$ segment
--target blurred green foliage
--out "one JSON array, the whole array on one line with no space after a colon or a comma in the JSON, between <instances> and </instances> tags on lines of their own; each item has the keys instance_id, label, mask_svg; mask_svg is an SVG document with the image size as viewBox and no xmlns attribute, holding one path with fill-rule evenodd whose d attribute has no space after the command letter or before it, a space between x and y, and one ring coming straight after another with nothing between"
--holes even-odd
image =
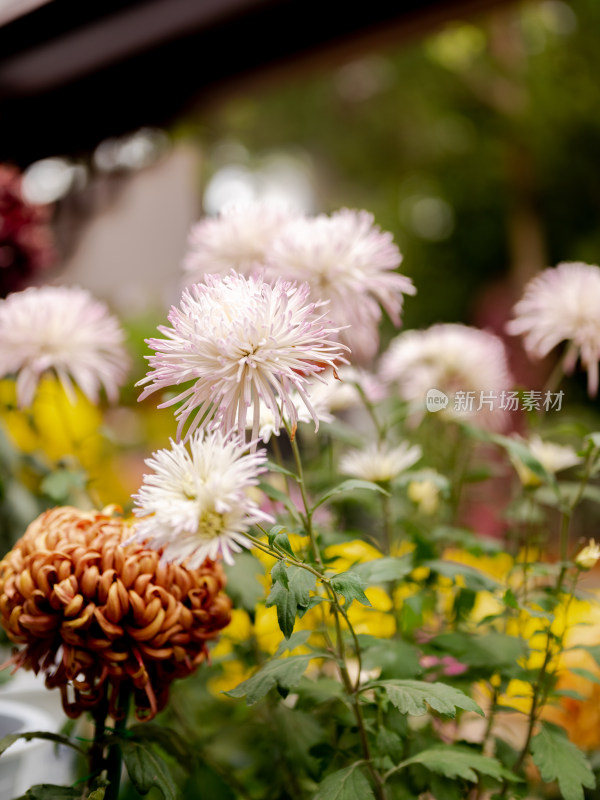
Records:
<instances>
[{"instance_id":1,"label":"blurred green foliage","mask_svg":"<svg viewBox=\"0 0 600 800\"><path fill-rule=\"evenodd\" d=\"M481 293L492 282L503 280L509 302L517 297L525 280L539 269L566 260L600 261L600 182L596 162L600 149L600 54L600 5L594 0L545 0L521 4L503 3L484 16L449 23L420 41L400 42L397 47L369 53L359 52L352 62L249 90L196 113L181 124L180 133L196 137L207 155L206 180L226 163L239 163L256 170L273 151L295 154L307 167L314 189L316 210L329 212L341 206L368 208L382 228L391 230L404 255L403 271L413 277L420 294L406 303L405 326L420 327L439 321L463 321L494 325L493 311L481 307Z\"/></svg>"}]
</instances>

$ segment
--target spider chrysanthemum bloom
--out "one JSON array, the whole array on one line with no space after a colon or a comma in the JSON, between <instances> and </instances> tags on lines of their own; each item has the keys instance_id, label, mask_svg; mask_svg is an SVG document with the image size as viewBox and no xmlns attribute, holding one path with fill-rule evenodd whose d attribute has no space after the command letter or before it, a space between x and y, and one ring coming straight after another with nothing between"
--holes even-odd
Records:
<instances>
[{"instance_id":1,"label":"spider chrysanthemum bloom","mask_svg":"<svg viewBox=\"0 0 600 800\"><path fill-rule=\"evenodd\" d=\"M581 464L583 460L571 446L562 445L542 439L537 435L533 435L527 440L521 440L521 437L515 437L523 442L533 456L548 473L553 475L558 472ZM525 463L515 456L511 456L511 460L523 485L528 486L539 486L542 482L541 478L532 471Z\"/></svg>"},{"instance_id":2,"label":"spider chrysanthemum bloom","mask_svg":"<svg viewBox=\"0 0 600 800\"><path fill-rule=\"evenodd\" d=\"M182 263L187 284L202 280L205 274L228 274L233 270L244 275L250 275L253 271L264 267L266 251L283 226L295 216L290 208L280 203L265 200L252 203L232 204L225 207L217 217L206 217L192 227L188 240L188 251Z\"/></svg>"},{"instance_id":3,"label":"spider chrysanthemum bloom","mask_svg":"<svg viewBox=\"0 0 600 800\"><path fill-rule=\"evenodd\" d=\"M393 340L381 359L380 372L382 379L395 387L400 397L409 403L416 418L421 418L425 412L427 393L433 389L448 395L448 405L439 412L439 416L467 421L485 428L499 430L506 426L508 408L504 401L512 383L504 346L500 338L488 332L460 324L437 324L425 330L414 330L403 332Z\"/></svg>"},{"instance_id":4,"label":"spider chrysanthemum bloom","mask_svg":"<svg viewBox=\"0 0 600 800\"><path fill-rule=\"evenodd\" d=\"M239 435L232 433L225 435L217 430L212 432L197 431L189 440L189 448L183 443L172 443L171 448L157 451L145 463L154 471L144 476L143 486L134 498L136 505L132 512L141 519L136 526L135 539L150 547L163 549L163 560L184 563L191 568L201 565L207 557L214 560L222 556L227 563L233 563L233 553L251 545L245 534L254 523L274 522L273 518L259 507L248 491L258 483L258 476L265 471L266 452L262 449L248 454L248 446Z\"/></svg>"},{"instance_id":5,"label":"spider chrysanthemum bloom","mask_svg":"<svg viewBox=\"0 0 600 800\"><path fill-rule=\"evenodd\" d=\"M375 482L388 482L393 480L411 467L421 458L422 452L418 445L411 445L407 442L403 442L396 447L392 447L384 443L370 445L363 450L352 450L343 455L339 464L340 472L357 478Z\"/></svg>"},{"instance_id":6,"label":"spider chrysanthemum bloom","mask_svg":"<svg viewBox=\"0 0 600 800\"><path fill-rule=\"evenodd\" d=\"M341 333L342 339L350 348L355 359L364 363L369 361L377 352L379 341L378 328L384 308L396 326L400 325L400 315L405 294L413 295L417 292L411 280L395 271L402 261L402 257L390 234L381 230L374 222L373 215L363 210L341 209L330 216L322 215L294 220L286 226L267 253L268 267L267 274L310 284L313 299L326 299L330 301L329 314L334 323L344 328Z\"/></svg>"},{"instance_id":7,"label":"spider chrysanthemum bloom","mask_svg":"<svg viewBox=\"0 0 600 800\"><path fill-rule=\"evenodd\" d=\"M111 402L117 399L118 388L126 377L129 361L124 345L124 333L115 317L110 314L106 306L80 287L31 287L0 300L0 377L16 374L17 403L21 407L30 407L41 375L50 372L57 376L70 399L74 400L73 382L93 402L97 402L102 386Z\"/></svg>"},{"instance_id":8,"label":"spider chrysanthemum bloom","mask_svg":"<svg viewBox=\"0 0 600 800\"><path fill-rule=\"evenodd\" d=\"M227 276L207 275L203 282L184 290L179 308L173 307L168 317L172 327L161 326L158 330L168 338L146 340L156 354L147 357L152 370L138 385L147 384L139 400L158 390L169 389L191 382L183 391L159 405L159 409L182 402L176 413L179 422L177 433L179 439L190 416L194 417L188 429L186 439L198 426L205 427L212 423L225 431L236 430L243 435L249 407L253 409L252 440L258 439L260 420L260 400L271 410L278 428L282 425L282 414L294 430L297 423L297 410L291 394L295 389L318 427L318 416L312 408L306 388L310 379L318 376L327 367L346 361L343 354L345 348L336 340L338 329L317 313L321 304L308 302L309 286L295 284L279 279L270 285L260 277L246 278L236 273Z\"/></svg>"},{"instance_id":9,"label":"spider chrysanthemum bloom","mask_svg":"<svg viewBox=\"0 0 600 800\"><path fill-rule=\"evenodd\" d=\"M563 362L565 372L572 372L579 357L588 374L588 392L590 396L597 396L599 384L600 332L600 267L578 262L560 264L554 268L546 269L527 284L522 298L514 307L515 318L507 324L507 331L514 335L524 335L524 347L530 355L536 358L543 358L563 341L568 342Z\"/></svg>"},{"instance_id":10,"label":"spider chrysanthemum bloom","mask_svg":"<svg viewBox=\"0 0 600 800\"><path fill-rule=\"evenodd\" d=\"M60 688L65 713L73 717L96 706L108 695L113 715L118 714L117 699L122 688L132 689L137 718L148 719L165 706L171 681L188 675L207 658L207 645L229 621L231 602L223 591L225 579L220 565L207 560L197 571L163 562L158 552L136 544L123 544L132 534L132 523L104 512L83 512L69 506L46 511L29 526L28 530L0 563L0 621L13 642L25 646L12 657L15 665L46 674L47 688Z\"/></svg>"}]
</instances>

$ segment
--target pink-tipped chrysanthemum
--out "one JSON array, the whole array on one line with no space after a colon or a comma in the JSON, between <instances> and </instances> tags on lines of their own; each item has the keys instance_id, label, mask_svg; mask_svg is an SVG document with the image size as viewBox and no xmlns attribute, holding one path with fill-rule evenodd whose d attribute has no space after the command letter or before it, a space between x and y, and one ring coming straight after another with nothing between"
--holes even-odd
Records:
<instances>
[{"instance_id":1,"label":"pink-tipped chrysanthemum","mask_svg":"<svg viewBox=\"0 0 600 800\"><path fill-rule=\"evenodd\" d=\"M156 549L164 548L162 557L166 562L185 563L189 569L196 569L208 558L213 561L222 556L227 563L233 563L233 553L251 545L245 534L254 523L273 523L273 518L259 508L247 491L258 483L258 475L265 471L266 451L260 450L248 454L248 446L239 435L231 433L197 431L190 440L188 449L184 443L171 443L171 449L158 450L146 463L154 472L144 476L143 486L135 497L134 514L142 519L136 524L134 540Z\"/></svg>"},{"instance_id":2,"label":"pink-tipped chrysanthemum","mask_svg":"<svg viewBox=\"0 0 600 800\"><path fill-rule=\"evenodd\" d=\"M416 291L411 279L394 271L401 263L402 257L390 233L381 231L367 211L341 209L330 216L322 215L294 220L287 225L267 253L268 274L282 276L290 280L306 282L310 285L312 299L330 300L329 313L335 324L345 328L341 333L342 340L347 344L358 361L367 362L376 354L379 343L378 328L382 315L381 306L385 309L395 325L399 326L404 294L414 295Z\"/></svg>"},{"instance_id":3,"label":"pink-tipped chrysanthemum","mask_svg":"<svg viewBox=\"0 0 600 800\"><path fill-rule=\"evenodd\" d=\"M508 408L506 400L512 384L503 343L500 338L488 332L460 324L437 324L423 331L413 330L404 332L394 339L382 357L380 371L382 379L395 386L400 397L409 403L416 417L422 417L427 407L428 392L433 389L447 396L447 404L439 406L440 416L467 421L488 429L501 429L506 426Z\"/></svg>"},{"instance_id":4,"label":"pink-tipped chrysanthemum","mask_svg":"<svg viewBox=\"0 0 600 800\"><path fill-rule=\"evenodd\" d=\"M593 397L598 393L599 381L600 340L600 267L583 263L560 263L557 267L545 270L529 282L522 298L514 307L515 318L507 324L507 331L514 335L523 334L526 351L535 358L543 358L562 341L568 342L563 364L565 371L571 373L579 357L588 374L588 394Z\"/></svg>"},{"instance_id":5,"label":"pink-tipped chrysanthemum","mask_svg":"<svg viewBox=\"0 0 600 800\"><path fill-rule=\"evenodd\" d=\"M259 436L261 401L268 407L278 428L282 426L282 414L294 431L299 417L292 395L294 389L318 426L318 416L312 407L306 388L310 379L318 376L326 368L345 361L343 354L345 348L337 340L338 329L316 312L324 304L308 302L309 287L277 279L273 284L266 283L261 277L247 278L233 272L230 276L207 275L203 282L184 290L179 308L173 307L168 317L172 327L161 326L158 330L168 338L146 340L156 354L147 357L152 370L138 385L147 384L139 400L155 391L192 383L158 407L166 407L182 402L176 413L179 423L177 433L179 439L189 418L193 416L186 438L198 427L216 426L225 431L236 430L241 434L245 431L249 407L253 412L252 440Z\"/></svg>"},{"instance_id":6,"label":"pink-tipped chrysanthemum","mask_svg":"<svg viewBox=\"0 0 600 800\"><path fill-rule=\"evenodd\" d=\"M111 401L117 400L118 388L125 378L128 370L129 360L124 347L124 334L116 318L109 313L106 306L80 287L29 287L22 292L14 293L0 301L0 377L17 374L17 401L20 407L28 407L32 403L38 383L43 373L55 372L70 399L74 400L73 382L93 402L97 402L101 386Z\"/></svg>"},{"instance_id":7,"label":"pink-tipped chrysanthemum","mask_svg":"<svg viewBox=\"0 0 600 800\"><path fill-rule=\"evenodd\" d=\"M228 205L215 217L206 217L192 227L188 240L189 248L183 262L186 284L194 283L202 280L205 274L228 274L232 270L246 276L258 269L264 268L265 253L284 225L295 216L290 208L280 203L265 200L249 203Z\"/></svg>"}]
</instances>

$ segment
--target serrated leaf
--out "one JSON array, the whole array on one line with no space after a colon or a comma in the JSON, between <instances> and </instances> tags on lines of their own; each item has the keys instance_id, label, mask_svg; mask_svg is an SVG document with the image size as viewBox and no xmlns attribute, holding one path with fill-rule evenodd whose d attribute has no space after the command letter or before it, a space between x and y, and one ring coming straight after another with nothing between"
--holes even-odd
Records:
<instances>
[{"instance_id":1,"label":"serrated leaf","mask_svg":"<svg viewBox=\"0 0 600 800\"><path fill-rule=\"evenodd\" d=\"M224 694L236 698L246 697L246 704L251 705L264 696L274 687L288 690L294 687L300 680L311 658L311 655L298 655L280 659L274 659L266 663L252 676Z\"/></svg>"},{"instance_id":2,"label":"serrated leaf","mask_svg":"<svg viewBox=\"0 0 600 800\"><path fill-rule=\"evenodd\" d=\"M583 752L571 742L557 728L544 725L531 741L531 751L534 763L538 768L543 781L548 782L557 781L564 800L584 800L584 793L583 788L594 788L596 784L595 777Z\"/></svg>"},{"instance_id":3,"label":"serrated leaf","mask_svg":"<svg viewBox=\"0 0 600 800\"><path fill-rule=\"evenodd\" d=\"M179 733L171 728L151 722L146 722L142 724L137 724L129 727L125 733L126 738L132 739L141 744L147 742L151 742L157 745L175 758L181 763L187 762L190 766L193 762L195 757L187 743Z\"/></svg>"},{"instance_id":4,"label":"serrated leaf","mask_svg":"<svg viewBox=\"0 0 600 800\"><path fill-rule=\"evenodd\" d=\"M358 765L353 765L337 771L327 776L320 784L313 800L359 800L371 800L374 796L373 791L367 779Z\"/></svg>"},{"instance_id":5,"label":"serrated leaf","mask_svg":"<svg viewBox=\"0 0 600 800\"><path fill-rule=\"evenodd\" d=\"M387 680L371 682L367 686L383 688L389 701L403 714L416 715L421 715L428 712L428 706L440 713L452 717L456 715L456 709L473 711L484 717L484 713L477 703L461 691L451 686L438 682L433 683L414 680Z\"/></svg>"},{"instance_id":6,"label":"serrated leaf","mask_svg":"<svg viewBox=\"0 0 600 800\"><path fill-rule=\"evenodd\" d=\"M426 750L404 761L399 767L403 768L413 764L420 764L435 773L451 779L461 779L475 783L478 779L477 773L488 776L500 781L504 779L518 781L519 779L503 767L497 759L485 756L464 747L447 745L442 747L436 747Z\"/></svg>"},{"instance_id":7,"label":"serrated leaf","mask_svg":"<svg viewBox=\"0 0 600 800\"><path fill-rule=\"evenodd\" d=\"M274 584L265 603L266 607L276 606L279 626L285 637L289 638L292 634L298 609L308 607L310 600L310 591L314 589L316 581L316 577L308 571L300 567L291 566L285 568L287 572L288 583L287 588L281 580Z\"/></svg>"},{"instance_id":8,"label":"serrated leaf","mask_svg":"<svg viewBox=\"0 0 600 800\"><path fill-rule=\"evenodd\" d=\"M364 591L365 583L362 577L352 572L342 572L330 579L330 584L336 593L340 594L346 599L345 608L349 607L354 599L366 606L372 606Z\"/></svg>"},{"instance_id":9,"label":"serrated leaf","mask_svg":"<svg viewBox=\"0 0 600 800\"><path fill-rule=\"evenodd\" d=\"M152 750L139 742L123 739L120 745L123 758L130 780L137 791L141 794L147 794L153 786L160 792L165 800L177 800L177 790L169 769L165 761Z\"/></svg>"},{"instance_id":10,"label":"serrated leaf","mask_svg":"<svg viewBox=\"0 0 600 800\"><path fill-rule=\"evenodd\" d=\"M313 633L311 630L306 630L302 631L299 631L293 634L289 639L282 641L275 653L275 658L279 657L288 651L292 651L296 648L304 645Z\"/></svg>"},{"instance_id":11,"label":"serrated leaf","mask_svg":"<svg viewBox=\"0 0 600 800\"><path fill-rule=\"evenodd\" d=\"M412 556L407 555L402 557L384 557L354 565L351 569L352 572L357 574L364 580L366 585L371 585L401 580L407 576L414 568Z\"/></svg>"},{"instance_id":12,"label":"serrated leaf","mask_svg":"<svg viewBox=\"0 0 600 800\"><path fill-rule=\"evenodd\" d=\"M390 494L377 483L356 479L350 479L342 482L329 490L319 498L313 507L313 511L332 497L338 494L352 492L359 489L378 492L385 495Z\"/></svg>"},{"instance_id":13,"label":"serrated leaf","mask_svg":"<svg viewBox=\"0 0 600 800\"><path fill-rule=\"evenodd\" d=\"M277 561L273 567L271 571L271 576L273 585L279 581L285 589L289 589L289 581L286 567L283 561Z\"/></svg>"}]
</instances>

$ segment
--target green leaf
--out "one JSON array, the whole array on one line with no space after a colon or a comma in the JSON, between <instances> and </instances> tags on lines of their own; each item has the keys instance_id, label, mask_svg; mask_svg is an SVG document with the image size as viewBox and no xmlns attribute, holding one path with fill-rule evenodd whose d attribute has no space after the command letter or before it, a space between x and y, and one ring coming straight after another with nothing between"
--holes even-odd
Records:
<instances>
[{"instance_id":1,"label":"green leaf","mask_svg":"<svg viewBox=\"0 0 600 800\"><path fill-rule=\"evenodd\" d=\"M362 652L362 666L367 670L379 668L383 679L393 676L394 679L412 679L422 674L423 669L420 663L420 655L418 650L407 642L400 640L381 639L365 634L359 634L358 639Z\"/></svg>"},{"instance_id":2,"label":"green leaf","mask_svg":"<svg viewBox=\"0 0 600 800\"><path fill-rule=\"evenodd\" d=\"M364 581L366 585L371 585L401 580L407 576L414 568L412 555L407 555L402 557L384 557L357 564L351 568L352 572L360 576Z\"/></svg>"},{"instance_id":3,"label":"green leaf","mask_svg":"<svg viewBox=\"0 0 600 800\"><path fill-rule=\"evenodd\" d=\"M300 631L295 633L288 639L281 642L275 654L275 658L282 656L285 652L290 651L305 644L314 631L308 630Z\"/></svg>"},{"instance_id":4,"label":"green leaf","mask_svg":"<svg viewBox=\"0 0 600 800\"><path fill-rule=\"evenodd\" d=\"M26 793L15 800L81 800L81 788L63 786L59 785L43 784L38 784L29 788Z\"/></svg>"},{"instance_id":5,"label":"green leaf","mask_svg":"<svg viewBox=\"0 0 600 800\"><path fill-rule=\"evenodd\" d=\"M286 567L283 561L277 561L273 567L271 571L271 576L273 585L279 581L285 589L289 589L289 581Z\"/></svg>"},{"instance_id":6,"label":"green leaf","mask_svg":"<svg viewBox=\"0 0 600 800\"><path fill-rule=\"evenodd\" d=\"M557 781L564 800L584 800L584 794L583 787L594 788L596 784L595 777L584 754L555 726L544 725L536 736L531 740L531 751L534 763L539 768L543 782Z\"/></svg>"},{"instance_id":7,"label":"green leaf","mask_svg":"<svg viewBox=\"0 0 600 800\"><path fill-rule=\"evenodd\" d=\"M281 659L274 659L266 663L251 677L243 682L233 689L224 693L235 698L246 697L246 704L251 705L264 696L274 687L280 688L287 691L295 686L300 680L312 656L308 655L297 655Z\"/></svg>"},{"instance_id":8,"label":"green leaf","mask_svg":"<svg viewBox=\"0 0 600 800\"><path fill-rule=\"evenodd\" d=\"M58 502L62 502L68 499L73 491L79 492L85 489L87 485L87 474L82 470L59 469L48 474L42 481L40 485L41 490L51 499Z\"/></svg>"},{"instance_id":9,"label":"green leaf","mask_svg":"<svg viewBox=\"0 0 600 800\"><path fill-rule=\"evenodd\" d=\"M371 800L374 796L371 786L361 770L360 765L354 764L329 775L322 781L313 800L359 800Z\"/></svg>"},{"instance_id":10,"label":"green leaf","mask_svg":"<svg viewBox=\"0 0 600 800\"><path fill-rule=\"evenodd\" d=\"M451 579L455 581L456 576L460 576L464 581L466 588L476 592L481 591L492 591L498 588L499 584L493 579L484 573L477 569L468 565L448 560L435 559L423 562L422 566L426 567L438 574Z\"/></svg>"},{"instance_id":11,"label":"green leaf","mask_svg":"<svg viewBox=\"0 0 600 800\"><path fill-rule=\"evenodd\" d=\"M475 783L478 779L477 773L491 777L499 781L505 779L515 781L520 780L503 767L497 759L482 755L465 747L446 745L425 750L399 764L399 769L414 764L420 764L432 772L450 779L461 779Z\"/></svg>"},{"instance_id":12,"label":"green leaf","mask_svg":"<svg viewBox=\"0 0 600 800\"><path fill-rule=\"evenodd\" d=\"M473 667L487 667L498 669L514 666L518 661L526 655L527 645L522 639L498 632L491 632L479 635L456 632L441 634L433 639L431 643L441 650L455 657L460 661Z\"/></svg>"},{"instance_id":13,"label":"green leaf","mask_svg":"<svg viewBox=\"0 0 600 800\"><path fill-rule=\"evenodd\" d=\"M34 739L42 739L52 741L56 743L70 747L86 756L86 751L82 747L75 743L68 737L58 733L54 733L46 731L33 731L14 734L10 734L4 737L0 741L0 755L10 746L20 739L27 741Z\"/></svg>"},{"instance_id":14,"label":"green leaf","mask_svg":"<svg viewBox=\"0 0 600 800\"><path fill-rule=\"evenodd\" d=\"M136 790L141 794L147 794L154 787L159 790L165 800L177 800L177 790L169 769L164 760L148 747L136 741L123 739L120 746L129 777Z\"/></svg>"},{"instance_id":15,"label":"green leaf","mask_svg":"<svg viewBox=\"0 0 600 800\"><path fill-rule=\"evenodd\" d=\"M474 701L461 691L451 686L438 682L433 683L414 680L386 680L372 682L366 685L370 688L375 687L383 689L391 703L403 714L420 715L427 713L429 705L433 710L454 718L457 709L473 711L484 717L484 712Z\"/></svg>"},{"instance_id":16,"label":"green leaf","mask_svg":"<svg viewBox=\"0 0 600 800\"><path fill-rule=\"evenodd\" d=\"M252 614L255 610L257 603L263 599L265 591L257 576L264 575L264 567L257 558L247 551L237 554L233 565L224 564L224 568L227 578L226 592L234 602L235 607L243 609Z\"/></svg>"},{"instance_id":17,"label":"green leaf","mask_svg":"<svg viewBox=\"0 0 600 800\"><path fill-rule=\"evenodd\" d=\"M266 607L276 606L279 626L285 637L289 639L293 631L297 612L299 608L307 608L310 601L310 591L314 589L316 581L316 577L308 571L300 567L291 566L282 568L286 571L287 584L280 578L273 586L265 603Z\"/></svg>"},{"instance_id":18,"label":"green leaf","mask_svg":"<svg viewBox=\"0 0 600 800\"><path fill-rule=\"evenodd\" d=\"M106 789L106 787L102 787L93 791L88 795L87 800L104 800Z\"/></svg>"},{"instance_id":19,"label":"green leaf","mask_svg":"<svg viewBox=\"0 0 600 800\"><path fill-rule=\"evenodd\" d=\"M386 490L376 483L368 481L356 479L349 479L337 485L321 496L313 507L313 511L332 497L338 494L352 492L358 489L363 489L371 491L375 491L385 495L389 494Z\"/></svg>"},{"instance_id":20,"label":"green leaf","mask_svg":"<svg viewBox=\"0 0 600 800\"><path fill-rule=\"evenodd\" d=\"M128 740L132 739L141 744L146 742L150 742L157 745L175 758L181 763L187 763L191 767L195 759L195 755L187 743L178 732L171 728L151 722L144 722L146 723L133 725L126 730L125 736Z\"/></svg>"},{"instance_id":21,"label":"green leaf","mask_svg":"<svg viewBox=\"0 0 600 800\"><path fill-rule=\"evenodd\" d=\"M346 599L345 608L349 607L354 599L366 606L372 606L364 591L365 582L360 576L352 572L342 572L330 579L330 584L335 592L342 595Z\"/></svg>"},{"instance_id":22,"label":"green leaf","mask_svg":"<svg viewBox=\"0 0 600 800\"><path fill-rule=\"evenodd\" d=\"M270 460L267 460L266 465L268 471L285 475L292 478L296 481L299 481L298 476L293 472Z\"/></svg>"}]
</instances>

